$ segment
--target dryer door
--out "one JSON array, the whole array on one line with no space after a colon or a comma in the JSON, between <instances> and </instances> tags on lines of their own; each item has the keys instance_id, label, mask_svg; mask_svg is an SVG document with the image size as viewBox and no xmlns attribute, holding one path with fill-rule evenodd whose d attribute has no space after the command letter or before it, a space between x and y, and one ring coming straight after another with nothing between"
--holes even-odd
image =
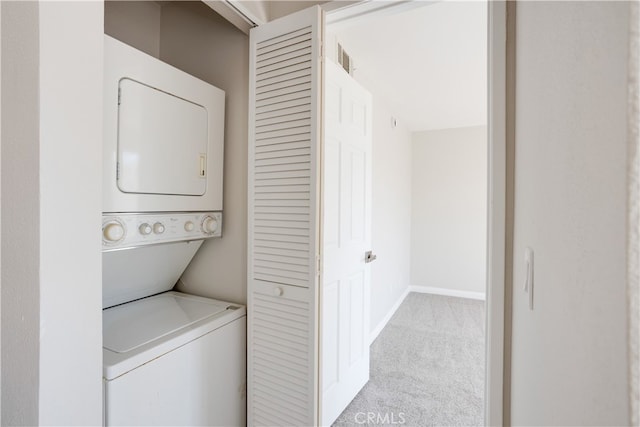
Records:
<instances>
[{"instance_id":1,"label":"dryer door","mask_svg":"<svg viewBox=\"0 0 640 427\"><path fill-rule=\"evenodd\" d=\"M163 194L201 196L206 190L208 126L207 121L207 110L202 106L168 93L124 77L119 83L118 136L118 167L117 178L118 188L126 193Z\"/></svg>"}]
</instances>

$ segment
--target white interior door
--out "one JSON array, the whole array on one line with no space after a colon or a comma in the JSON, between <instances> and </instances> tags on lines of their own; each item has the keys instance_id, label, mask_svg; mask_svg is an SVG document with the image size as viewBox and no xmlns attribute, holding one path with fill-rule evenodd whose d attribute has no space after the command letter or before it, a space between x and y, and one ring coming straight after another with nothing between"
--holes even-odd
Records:
<instances>
[{"instance_id":1,"label":"white interior door","mask_svg":"<svg viewBox=\"0 0 640 427\"><path fill-rule=\"evenodd\" d=\"M322 391L321 412L321 425L331 425L369 379L369 322L370 268L366 254L371 248L371 212L372 102L371 95L340 67L327 59L325 69L325 130L323 176L323 206L321 313L321 382Z\"/></svg>"}]
</instances>

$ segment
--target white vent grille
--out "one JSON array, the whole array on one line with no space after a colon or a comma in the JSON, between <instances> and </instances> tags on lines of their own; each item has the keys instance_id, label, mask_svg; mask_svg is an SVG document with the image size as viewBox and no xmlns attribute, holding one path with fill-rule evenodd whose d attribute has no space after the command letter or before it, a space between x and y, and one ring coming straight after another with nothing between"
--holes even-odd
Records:
<instances>
[{"instance_id":1,"label":"white vent grille","mask_svg":"<svg viewBox=\"0 0 640 427\"><path fill-rule=\"evenodd\" d=\"M342 66L342 67L348 74L353 75L353 71L354 69L353 65L353 61L351 57L344 49L339 42L337 45L338 60L338 64Z\"/></svg>"},{"instance_id":2,"label":"white vent grille","mask_svg":"<svg viewBox=\"0 0 640 427\"><path fill-rule=\"evenodd\" d=\"M253 233L254 243L252 248L253 266L253 279L296 286L308 287L310 274L310 229L311 125L312 41L310 28L304 28L257 44L255 126L254 183L253 201L254 209Z\"/></svg>"}]
</instances>

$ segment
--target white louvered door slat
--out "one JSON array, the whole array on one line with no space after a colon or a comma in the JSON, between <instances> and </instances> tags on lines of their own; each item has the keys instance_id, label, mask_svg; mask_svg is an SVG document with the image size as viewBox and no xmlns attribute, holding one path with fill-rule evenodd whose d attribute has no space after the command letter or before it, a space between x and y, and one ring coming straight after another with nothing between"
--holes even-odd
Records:
<instances>
[{"instance_id":1,"label":"white louvered door slat","mask_svg":"<svg viewBox=\"0 0 640 427\"><path fill-rule=\"evenodd\" d=\"M251 31L248 206L248 425L316 425L318 421L318 325L319 177L321 122L321 71L322 11L317 6L260 26Z\"/></svg>"}]
</instances>

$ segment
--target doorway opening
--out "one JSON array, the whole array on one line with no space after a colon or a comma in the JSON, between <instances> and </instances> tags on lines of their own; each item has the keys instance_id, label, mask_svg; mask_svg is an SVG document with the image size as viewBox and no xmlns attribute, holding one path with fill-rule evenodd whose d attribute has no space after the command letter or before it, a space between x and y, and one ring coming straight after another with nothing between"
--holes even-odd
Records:
<instances>
[{"instance_id":1,"label":"doorway opening","mask_svg":"<svg viewBox=\"0 0 640 427\"><path fill-rule=\"evenodd\" d=\"M328 59L337 63L373 96L373 170L372 247L378 258L371 271L371 344L389 323L397 309L408 304L414 308L398 311L407 329L398 328L388 341L394 343L395 354L410 358L411 323L424 321L424 310L445 311L459 323L467 317L475 335L466 337L468 344L480 342L482 347L469 352L474 378L461 371L455 379L468 394L464 409L468 412L465 424L484 424L492 414L485 414L485 355L490 333L484 325L491 323L482 301L490 295L488 283L492 245L488 230L494 219L496 206L491 204L491 145L489 135L488 41L490 5L485 2L401 2L392 7L380 7L372 12L371 5L348 7L328 13L325 51ZM349 418L366 416L406 418L408 407L403 409L392 389L370 391L365 388L337 422L359 422ZM394 384L407 393L432 395L432 405L456 390L447 388L441 396L433 396L438 384L415 384L418 377L407 372L405 384ZM426 360L435 354L429 352L442 343L422 342L416 360ZM455 346L446 341L440 361L455 371L455 360L446 353ZM377 350L372 352L372 376L385 368L375 360ZM389 407L371 406L372 400L389 402ZM454 420L440 419L433 422L450 425ZM453 309L451 302L469 302ZM461 412L453 400L451 410ZM409 291L417 294L406 300ZM434 325L443 320L433 317ZM371 380L368 388L376 388ZM405 345L404 352L396 347Z\"/></svg>"}]
</instances>

